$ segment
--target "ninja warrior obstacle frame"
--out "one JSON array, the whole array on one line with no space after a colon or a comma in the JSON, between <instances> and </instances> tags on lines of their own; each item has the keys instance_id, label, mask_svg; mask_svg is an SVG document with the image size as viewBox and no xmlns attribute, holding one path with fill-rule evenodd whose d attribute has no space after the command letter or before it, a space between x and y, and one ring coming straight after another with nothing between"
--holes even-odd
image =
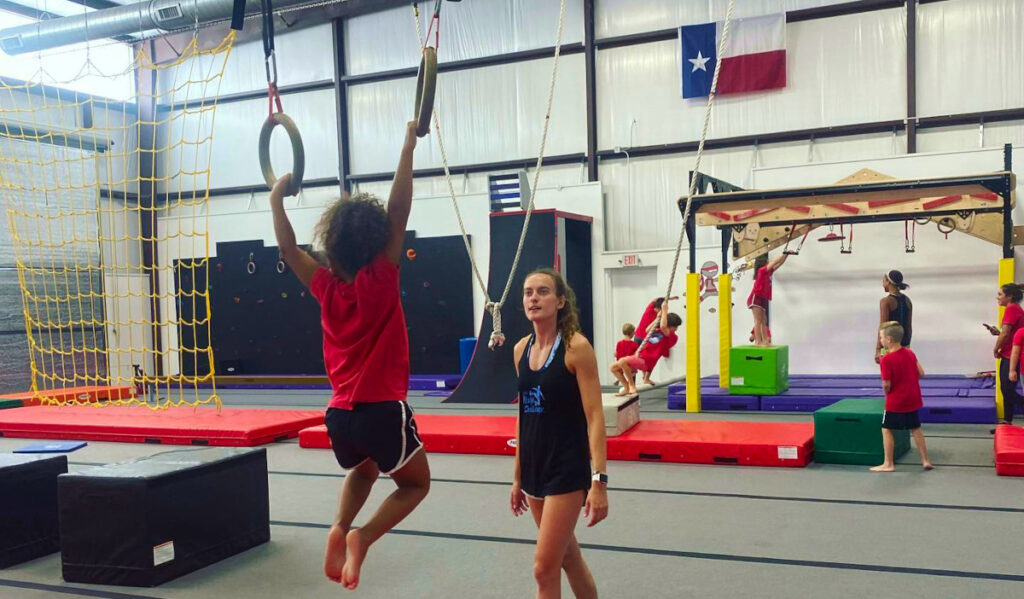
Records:
<instances>
[{"instance_id":1,"label":"ninja warrior obstacle frame","mask_svg":"<svg viewBox=\"0 0 1024 599\"><path fill-rule=\"evenodd\" d=\"M701 276L696 265L696 226L716 226L722 233L722 271L718 278L719 302L719 386L728 388L732 339L732 310L730 260L735 263L749 262L821 225L846 225L903 221L936 222L944 232L957 230L1001 246L1002 256L998 263L998 285L1012 282L1014 278L1014 246L1024 244L1024 231L1015 230L1012 217L1016 179L1012 171L1012 147L1008 144L1004 146L1002 171L985 174L918 179L895 179L869 169L863 169L835 184L771 190L745 190L700 172L691 172L689 177L697 177L697 191L712 191L693 196L691 212L685 226L690 245L686 290L687 297L699 297ZM700 302L691 301L686 303L686 381L686 409L690 412L701 412L700 316ZM1003 418L1003 397L997 381L996 398L998 417ZM685 215L686 197L678 199L679 210Z\"/></svg>"}]
</instances>

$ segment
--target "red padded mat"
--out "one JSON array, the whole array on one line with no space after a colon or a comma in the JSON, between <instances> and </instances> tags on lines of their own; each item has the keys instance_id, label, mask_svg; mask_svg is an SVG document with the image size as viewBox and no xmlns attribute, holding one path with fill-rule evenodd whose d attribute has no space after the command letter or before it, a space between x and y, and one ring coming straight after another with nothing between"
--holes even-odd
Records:
<instances>
[{"instance_id":1,"label":"red padded mat","mask_svg":"<svg viewBox=\"0 0 1024 599\"><path fill-rule=\"evenodd\" d=\"M81 401L97 401L111 399L127 399L134 396L134 390L132 386L80 386L61 389L44 390L44 394L59 400L77 399ZM36 405L40 404L31 391L0 395L0 399L13 399L22 400L25 406Z\"/></svg>"},{"instance_id":2,"label":"red padded mat","mask_svg":"<svg viewBox=\"0 0 1024 599\"><path fill-rule=\"evenodd\" d=\"M1005 476L1024 476L1024 428L1010 425L997 425L994 439L995 467L998 475Z\"/></svg>"},{"instance_id":3,"label":"red padded mat","mask_svg":"<svg viewBox=\"0 0 1024 599\"><path fill-rule=\"evenodd\" d=\"M608 459L732 465L800 467L806 466L813 456L813 423L787 423L678 420L645 420L623 435L607 438ZM514 455L515 417L427 415L416 415L418 430L428 452L504 455ZM307 448L330 448L330 442L324 425L300 431L300 446Z\"/></svg>"},{"instance_id":4,"label":"red padded mat","mask_svg":"<svg viewBox=\"0 0 1024 599\"><path fill-rule=\"evenodd\" d=\"M152 410L144 406L115 406L101 407L79 406L40 406L27 408L16 408L0 411L0 434L8 437L150 443L232 446L254 446L296 436L300 430L323 422L323 411L239 409L226 409L181 407L162 410Z\"/></svg>"}]
</instances>

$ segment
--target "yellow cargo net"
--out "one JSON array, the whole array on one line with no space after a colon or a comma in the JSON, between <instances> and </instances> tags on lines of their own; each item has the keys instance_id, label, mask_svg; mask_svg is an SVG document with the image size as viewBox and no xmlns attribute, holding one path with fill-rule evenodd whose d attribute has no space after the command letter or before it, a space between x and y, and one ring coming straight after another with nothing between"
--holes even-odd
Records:
<instances>
[{"instance_id":1,"label":"yellow cargo net","mask_svg":"<svg viewBox=\"0 0 1024 599\"><path fill-rule=\"evenodd\" d=\"M158 65L149 51L162 41L137 46L135 60L116 73L102 73L89 60L76 78L137 76L135 102L121 102L68 90L68 81L54 81L43 68L28 82L0 79L0 185L7 211L13 257L16 264L29 351L32 400L51 405L145 405L154 409L221 402L215 389L208 276L209 256L208 203L214 116L221 83L236 34L232 31L214 48L201 50L196 37L175 58Z\"/></svg>"}]
</instances>

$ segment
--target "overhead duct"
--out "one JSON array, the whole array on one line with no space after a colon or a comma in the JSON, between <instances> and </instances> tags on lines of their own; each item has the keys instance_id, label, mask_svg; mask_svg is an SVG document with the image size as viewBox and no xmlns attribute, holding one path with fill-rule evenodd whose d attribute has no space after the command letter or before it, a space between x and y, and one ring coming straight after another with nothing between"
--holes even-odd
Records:
<instances>
[{"instance_id":1,"label":"overhead duct","mask_svg":"<svg viewBox=\"0 0 1024 599\"><path fill-rule=\"evenodd\" d=\"M231 19L234 0L152 0L145 2L106 9L0 30L0 46L9 56L49 49L90 40L114 37L152 30L173 31ZM275 10L291 8L307 4L313 4L316 0L275 0L274 5ZM245 15L258 14L262 8L259 0L246 0Z\"/></svg>"}]
</instances>

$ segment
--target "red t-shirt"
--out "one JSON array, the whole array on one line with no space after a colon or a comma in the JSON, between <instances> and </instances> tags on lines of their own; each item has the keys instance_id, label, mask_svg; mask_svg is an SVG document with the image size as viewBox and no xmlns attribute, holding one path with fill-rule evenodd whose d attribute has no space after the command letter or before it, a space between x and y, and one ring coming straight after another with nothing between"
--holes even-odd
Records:
<instances>
[{"instance_id":1,"label":"red t-shirt","mask_svg":"<svg viewBox=\"0 0 1024 599\"><path fill-rule=\"evenodd\" d=\"M617 343L615 353L616 359L620 359L634 354L638 348L638 344L631 339L622 339Z\"/></svg>"},{"instance_id":2,"label":"red t-shirt","mask_svg":"<svg viewBox=\"0 0 1024 599\"><path fill-rule=\"evenodd\" d=\"M406 400L410 372L407 330L400 298L398 266L382 253L357 272L354 282L348 283L335 278L327 268L317 269L309 288L321 307L324 361L333 392L328 407L350 409L357 403Z\"/></svg>"},{"instance_id":3,"label":"red t-shirt","mask_svg":"<svg viewBox=\"0 0 1024 599\"><path fill-rule=\"evenodd\" d=\"M885 410L891 412L911 412L923 408L923 402L917 367L917 358L911 349L904 347L882 356L880 363L882 381L890 381L890 390L885 399Z\"/></svg>"},{"instance_id":4,"label":"red t-shirt","mask_svg":"<svg viewBox=\"0 0 1024 599\"><path fill-rule=\"evenodd\" d=\"M1016 334L1024 325L1024 311L1018 303L1010 303L1005 309L1001 325L1011 324L1010 339L1013 339ZM1012 348L1012 344L1008 343L1004 343L1001 349L1001 355L1007 359L1011 357Z\"/></svg>"},{"instance_id":5,"label":"red t-shirt","mask_svg":"<svg viewBox=\"0 0 1024 599\"><path fill-rule=\"evenodd\" d=\"M646 308L641 318L634 334L643 339L647 334L647 329L654 320L658 316L659 310L655 308L655 303L652 301Z\"/></svg>"},{"instance_id":6,"label":"red t-shirt","mask_svg":"<svg viewBox=\"0 0 1024 599\"><path fill-rule=\"evenodd\" d=\"M675 332L665 335L659 331L653 332L647 344L640 350L639 357L643 359L646 366L645 371L649 372L652 371L658 360L662 357L668 357L671 349L678 341L678 337Z\"/></svg>"},{"instance_id":7,"label":"red t-shirt","mask_svg":"<svg viewBox=\"0 0 1024 599\"><path fill-rule=\"evenodd\" d=\"M767 265L757 270L752 290L748 300L748 304L755 297L759 297L768 300L772 300L772 276L773 272Z\"/></svg>"},{"instance_id":8,"label":"red t-shirt","mask_svg":"<svg viewBox=\"0 0 1024 599\"><path fill-rule=\"evenodd\" d=\"M1012 341L1011 348L1011 352L1013 347L1017 347L1024 346L1024 327L1021 327L1014 335ZM1020 370L1024 370L1024 359L1022 359L1018 366Z\"/></svg>"}]
</instances>

